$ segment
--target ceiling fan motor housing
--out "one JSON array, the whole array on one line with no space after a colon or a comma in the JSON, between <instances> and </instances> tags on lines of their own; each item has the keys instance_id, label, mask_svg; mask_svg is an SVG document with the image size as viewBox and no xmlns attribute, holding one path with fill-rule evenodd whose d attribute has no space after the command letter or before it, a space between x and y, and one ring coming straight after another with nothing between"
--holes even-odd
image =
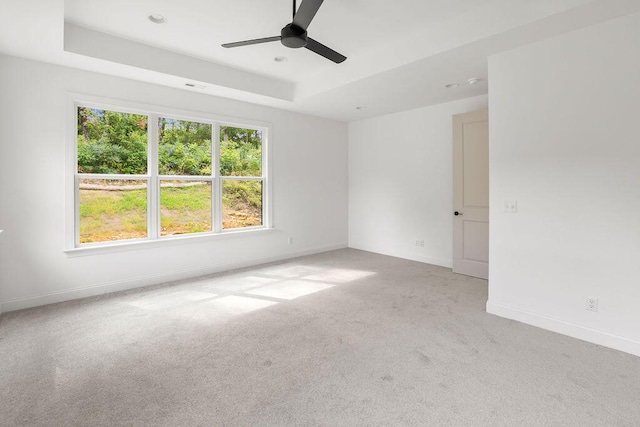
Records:
<instances>
[{"instance_id":1,"label":"ceiling fan motor housing","mask_svg":"<svg viewBox=\"0 0 640 427\"><path fill-rule=\"evenodd\" d=\"M281 43L285 46L291 48L298 48L305 47L308 41L307 36L307 31L293 24L287 24L281 31Z\"/></svg>"}]
</instances>

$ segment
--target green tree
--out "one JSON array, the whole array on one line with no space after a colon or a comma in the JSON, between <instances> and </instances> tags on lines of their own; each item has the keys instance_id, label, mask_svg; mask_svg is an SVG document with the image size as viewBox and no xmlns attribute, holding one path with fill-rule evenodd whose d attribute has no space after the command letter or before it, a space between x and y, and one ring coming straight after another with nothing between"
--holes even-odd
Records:
<instances>
[{"instance_id":1,"label":"green tree","mask_svg":"<svg viewBox=\"0 0 640 427\"><path fill-rule=\"evenodd\" d=\"M262 131L258 130L223 126L220 129L220 174L223 176L260 176L262 173Z\"/></svg>"},{"instance_id":2,"label":"green tree","mask_svg":"<svg viewBox=\"0 0 640 427\"><path fill-rule=\"evenodd\" d=\"M165 175L197 175L202 176L211 174L211 142L212 128L210 124L170 119L160 117L159 122L159 173Z\"/></svg>"},{"instance_id":3,"label":"green tree","mask_svg":"<svg viewBox=\"0 0 640 427\"><path fill-rule=\"evenodd\" d=\"M145 174L147 170L147 116L106 110L79 107L77 136L78 142L78 172L83 173L118 174ZM158 149L159 173L163 175L185 175L206 176L212 174L212 128L211 124L164 118L158 118L159 139ZM260 176L262 172L262 143L263 135L261 130L224 126L220 127L220 175L225 176Z\"/></svg>"},{"instance_id":4,"label":"green tree","mask_svg":"<svg viewBox=\"0 0 640 427\"><path fill-rule=\"evenodd\" d=\"M78 107L78 128L77 132L78 146L78 173L125 174L144 174L147 170L147 116L113 111Z\"/></svg>"}]
</instances>

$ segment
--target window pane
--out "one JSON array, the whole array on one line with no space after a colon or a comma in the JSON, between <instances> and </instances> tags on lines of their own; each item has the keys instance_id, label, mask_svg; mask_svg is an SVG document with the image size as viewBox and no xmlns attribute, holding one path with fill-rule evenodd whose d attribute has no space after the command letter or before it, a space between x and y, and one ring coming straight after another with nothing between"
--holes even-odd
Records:
<instances>
[{"instance_id":1,"label":"window pane","mask_svg":"<svg viewBox=\"0 0 640 427\"><path fill-rule=\"evenodd\" d=\"M80 243L102 242L109 241L142 238L147 238L147 183L143 180L93 180L81 179L79 192L80 198L80 208L79 213L80 225Z\"/></svg>"},{"instance_id":2,"label":"window pane","mask_svg":"<svg viewBox=\"0 0 640 427\"><path fill-rule=\"evenodd\" d=\"M220 176L262 176L262 140L263 136L261 130L248 129L223 126L220 129Z\"/></svg>"},{"instance_id":3,"label":"window pane","mask_svg":"<svg viewBox=\"0 0 640 427\"><path fill-rule=\"evenodd\" d=\"M77 169L78 173L115 174L147 174L147 116L92 108L78 107L77 112L77 130L78 160Z\"/></svg>"},{"instance_id":4,"label":"window pane","mask_svg":"<svg viewBox=\"0 0 640 427\"><path fill-rule=\"evenodd\" d=\"M211 182L183 181L161 181L160 198L161 236L191 233L208 232L212 230L212 201Z\"/></svg>"},{"instance_id":5,"label":"window pane","mask_svg":"<svg viewBox=\"0 0 640 427\"><path fill-rule=\"evenodd\" d=\"M158 118L159 142L158 153L159 175L184 175L211 176L212 153L211 148L212 126L208 124L164 118Z\"/></svg>"},{"instance_id":6,"label":"window pane","mask_svg":"<svg viewBox=\"0 0 640 427\"><path fill-rule=\"evenodd\" d=\"M249 227L262 225L262 202L263 198L262 189L262 181L238 180L224 180L222 187L223 228L227 229Z\"/></svg>"}]
</instances>

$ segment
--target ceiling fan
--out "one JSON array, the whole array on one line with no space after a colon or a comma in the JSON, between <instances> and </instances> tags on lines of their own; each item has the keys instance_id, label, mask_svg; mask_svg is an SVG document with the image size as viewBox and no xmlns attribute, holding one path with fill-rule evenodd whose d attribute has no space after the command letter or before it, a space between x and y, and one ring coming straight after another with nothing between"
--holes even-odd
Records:
<instances>
[{"instance_id":1,"label":"ceiling fan","mask_svg":"<svg viewBox=\"0 0 640 427\"><path fill-rule=\"evenodd\" d=\"M222 47L229 48L279 41L285 46L291 48L299 48L304 47L336 63L340 63L348 58L307 36L307 29L324 0L303 0L296 12L296 0L293 0L293 21L282 28L280 36L269 37L222 44Z\"/></svg>"}]
</instances>

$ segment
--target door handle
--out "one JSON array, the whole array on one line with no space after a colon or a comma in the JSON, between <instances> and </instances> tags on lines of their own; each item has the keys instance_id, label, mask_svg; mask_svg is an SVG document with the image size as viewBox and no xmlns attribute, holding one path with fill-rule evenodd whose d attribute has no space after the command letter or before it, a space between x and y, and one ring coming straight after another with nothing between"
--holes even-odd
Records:
<instances>
[{"instance_id":1,"label":"door handle","mask_svg":"<svg viewBox=\"0 0 640 427\"><path fill-rule=\"evenodd\" d=\"M456 216L462 215L464 214L458 211L455 211L454 214Z\"/></svg>"}]
</instances>

